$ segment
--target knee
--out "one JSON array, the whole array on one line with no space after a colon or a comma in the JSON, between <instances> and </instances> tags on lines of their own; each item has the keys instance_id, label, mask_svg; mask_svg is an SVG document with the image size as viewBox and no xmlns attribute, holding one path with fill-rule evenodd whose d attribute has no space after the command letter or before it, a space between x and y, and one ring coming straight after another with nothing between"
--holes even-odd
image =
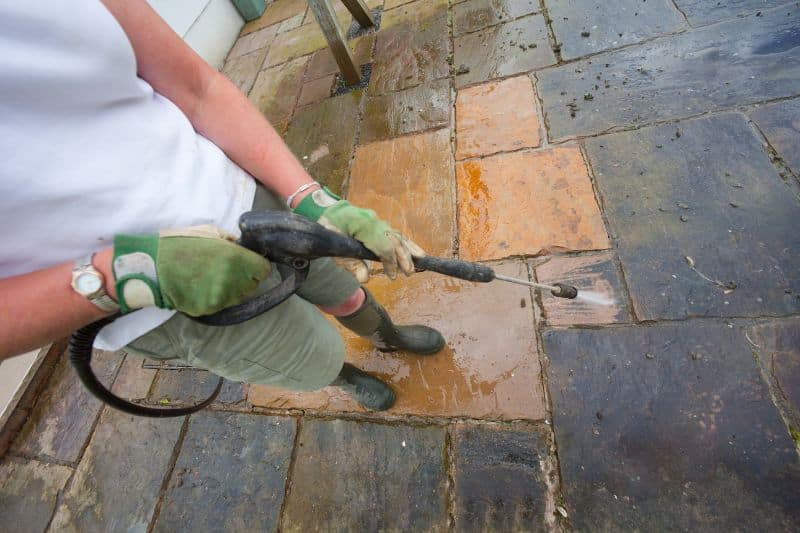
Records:
<instances>
[{"instance_id":1,"label":"knee","mask_svg":"<svg viewBox=\"0 0 800 533\"><path fill-rule=\"evenodd\" d=\"M366 296L363 290L360 287L342 303L336 306L326 307L320 306L320 309L325 312L334 316L341 317L350 315L356 312L364 303Z\"/></svg>"}]
</instances>

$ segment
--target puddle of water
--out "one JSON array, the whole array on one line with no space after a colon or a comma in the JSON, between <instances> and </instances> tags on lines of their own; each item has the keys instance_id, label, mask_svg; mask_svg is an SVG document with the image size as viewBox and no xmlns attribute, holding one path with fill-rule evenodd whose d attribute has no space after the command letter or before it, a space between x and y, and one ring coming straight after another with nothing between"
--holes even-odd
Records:
<instances>
[{"instance_id":1,"label":"puddle of water","mask_svg":"<svg viewBox=\"0 0 800 533\"><path fill-rule=\"evenodd\" d=\"M616 304L615 300L607 298L607 297L599 293L592 291L579 290L576 299L581 300L588 303L596 305L607 306L612 306Z\"/></svg>"}]
</instances>

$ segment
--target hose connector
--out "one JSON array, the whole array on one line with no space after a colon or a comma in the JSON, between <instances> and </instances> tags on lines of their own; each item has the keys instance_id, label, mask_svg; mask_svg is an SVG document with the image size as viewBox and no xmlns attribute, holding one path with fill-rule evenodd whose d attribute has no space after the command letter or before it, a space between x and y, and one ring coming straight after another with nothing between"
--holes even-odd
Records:
<instances>
[{"instance_id":1,"label":"hose connector","mask_svg":"<svg viewBox=\"0 0 800 533\"><path fill-rule=\"evenodd\" d=\"M554 283L553 286L554 288L551 290L551 294L556 297L570 299L574 299L578 296L578 291L576 287L568 285L561 283Z\"/></svg>"}]
</instances>

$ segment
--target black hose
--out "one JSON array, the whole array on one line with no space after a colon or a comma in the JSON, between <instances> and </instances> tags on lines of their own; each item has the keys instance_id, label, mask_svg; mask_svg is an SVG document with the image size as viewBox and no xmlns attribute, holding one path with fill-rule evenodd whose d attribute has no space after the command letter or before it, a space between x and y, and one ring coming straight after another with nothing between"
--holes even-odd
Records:
<instances>
[{"instance_id":1,"label":"black hose","mask_svg":"<svg viewBox=\"0 0 800 533\"><path fill-rule=\"evenodd\" d=\"M96 398L112 407L129 414L157 418L184 416L194 413L210 405L217 398L222 386L223 378L220 378L215 390L207 399L200 403L189 407L169 408L155 408L138 405L125 400L113 394L98 380L91 367L91 361L94 339L102 328L121 315L117 314L92 323L74 332L70 338L68 348L69 360L80 380L83 384Z\"/></svg>"}]
</instances>

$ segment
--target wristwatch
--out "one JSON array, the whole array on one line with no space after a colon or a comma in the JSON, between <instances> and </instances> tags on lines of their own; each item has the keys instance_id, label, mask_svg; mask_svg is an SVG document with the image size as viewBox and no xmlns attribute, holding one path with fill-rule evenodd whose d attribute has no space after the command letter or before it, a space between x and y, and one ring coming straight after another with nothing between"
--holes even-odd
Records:
<instances>
[{"instance_id":1,"label":"wristwatch","mask_svg":"<svg viewBox=\"0 0 800 533\"><path fill-rule=\"evenodd\" d=\"M109 296L105 290L105 284L103 275L93 266L92 261L94 254L91 254L76 261L72 273L71 285L73 290L87 299L100 309L107 312L118 311L120 306Z\"/></svg>"}]
</instances>

